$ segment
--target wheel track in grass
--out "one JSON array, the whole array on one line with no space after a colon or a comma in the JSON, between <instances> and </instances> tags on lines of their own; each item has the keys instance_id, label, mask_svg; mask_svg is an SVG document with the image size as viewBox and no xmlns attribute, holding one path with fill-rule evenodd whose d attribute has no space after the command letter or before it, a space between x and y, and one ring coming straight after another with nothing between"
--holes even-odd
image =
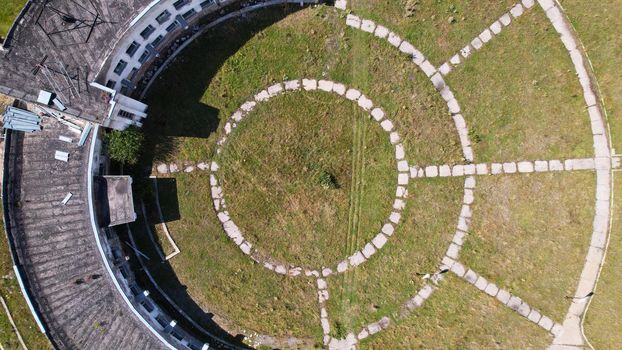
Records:
<instances>
[{"instance_id":1,"label":"wheel track in grass","mask_svg":"<svg viewBox=\"0 0 622 350\"><path fill-rule=\"evenodd\" d=\"M350 200L350 209L348 223L348 229L346 239L346 255L348 256L355 252L360 242L360 232L361 228L360 220L362 201L362 195L364 179L365 140L366 134L365 117L354 114L353 119L352 165L352 174ZM343 275L340 301L343 308L344 305L344 295L349 296L355 288L356 278L354 269L351 273ZM349 306L344 314L345 318L343 321L349 323L350 318Z\"/></svg>"}]
</instances>

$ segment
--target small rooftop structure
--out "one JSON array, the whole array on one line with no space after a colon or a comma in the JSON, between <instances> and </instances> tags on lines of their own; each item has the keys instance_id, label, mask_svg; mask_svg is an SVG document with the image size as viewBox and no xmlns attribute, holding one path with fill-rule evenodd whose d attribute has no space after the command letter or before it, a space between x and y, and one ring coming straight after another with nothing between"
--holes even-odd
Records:
<instances>
[{"instance_id":1,"label":"small rooftop structure","mask_svg":"<svg viewBox=\"0 0 622 350\"><path fill-rule=\"evenodd\" d=\"M106 198L101 198L100 219L101 226L115 226L135 221L137 216L134 210L134 206L132 192L132 178L129 176L109 176L107 175L99 178L100 196L106 196Z\"/></svg>"}]
</instances>

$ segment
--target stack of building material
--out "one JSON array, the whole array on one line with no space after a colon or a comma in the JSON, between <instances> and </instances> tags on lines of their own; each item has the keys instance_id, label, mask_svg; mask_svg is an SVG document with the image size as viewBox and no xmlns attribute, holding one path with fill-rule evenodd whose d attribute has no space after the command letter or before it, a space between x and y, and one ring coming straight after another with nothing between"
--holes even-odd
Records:
<instances>
[{"instance_id":1,"label":"stack of building material","mask_svg":"<svg viewBox=\"0 0 622 350\"><path fill-rule=\"evenodd\" d=\"M7 107L4 113L3 117L4 129L10 129L19 131L30 132L40 131L42 129L41 124L41 118L37 115L31 112L17 108L13 107Z\"/></svg>"}]
</instances>

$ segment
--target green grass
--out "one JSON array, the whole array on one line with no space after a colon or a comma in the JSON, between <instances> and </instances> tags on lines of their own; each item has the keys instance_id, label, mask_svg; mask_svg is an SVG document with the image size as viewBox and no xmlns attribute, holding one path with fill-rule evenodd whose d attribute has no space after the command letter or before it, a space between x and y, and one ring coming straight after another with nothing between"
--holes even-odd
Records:
<instances>
[{"instance_id":1,"label":"green grass","mask_svg":"<svg viewBox=\"0 0 622 350\"><path fill-rule=\"evenodd\" d=\"M620 237L620 230L622 223L622 179L617 172L614 176L615 201L612 214L613 218L611 230L611 235L605 262L597 287L596 291L586 315L584 329L587 337L592 345L598 349L614 349L622 342L622 333L618 331L622 326L620 316L622 312L622 279L620 279L620 272L622 268L622 237Z\"/></svg>"},{"instance_id":2,"label":"green grass","mask_svg":"<svg viewBox=\"0 0 622 350\"><path fill-rule=\"evenodd\" d=\"M503 161L529 159L546 159L588 157L593 154L590 124L581 89L569 56L558 36L543 12L537 7L531 11L515 20L511 25L449 75L447 80L461 104L467 124L472 135L478 135L480 142L474 142L473 149L477 161Z\"/></svg>"},{"instance_id":3,"label":"green grass","mask_svg":"<svg viewBox=\"0 0 622 350\"><path fill-rule=\"evenodd\" d=\"M594 196L595 174L588 172L576 173L553 173L483 178L478 179L475 202L472 207L473 215L470 234L461 253L464 264L499 286L522 298L530 305L557 322L562 323L570 303L564 297L574 293L591 237L594 211Z\"/></svg>"},{"instance_id":4,"label":"green grass","mask_svg":"<svg viewBox=\"0 0 622 350\"><path fill-rule=\"evenodd\" d=\"M39 330L22 294L12 268L13 265L2 221L0 219L0 229L2 232L0 235L0 294L5 300L18 330L27 346L32 349L52 349L51 345L45 335ZM15 349L21 347L19 343L16 335L3 308L0 305L0 345L6 349Z\"/></svg>"},{"instance_id":5,"label":"green grass","mask_svg":"<svg viewBox=\"0 0 622 350\"><path fill-rule=\"evenodd\" d=\"M149 95L150 116L145 125L150 140L148 156L155 156L155 160L203 161L212 157L216 138L221 131L225 120L245 101L261 90L274 83L296 78L326 78L360 89L390 116L404 140L409 160L417 163L458 162L462 160L458 137L444 102L427 78L407 58L387 43L368 34L345 27L345 22L334 9L320 6L295 13L273 24L279 17L279 11L260 11L250 25L225 26L193 43L163 76L162 83L155 84ZM172 99L178 104L169 104Z\"/></svg>"},{"instance_id":6,"label":"green grass","mask_svg":"<svg viewBox=\"0 0 622 350\"><path fill-rule=\"evenodd\" d=\"M225 234L214 213L210 197L209 177L201 173L177 174L177 193L181 199L179 210L183 220L168 222L169 228L180 249L181 253L169 261L173 270L168 269L165 264L152 264L151 273L178 303L188 308L193 303L187 300L186 293L202 308L215 314L217 319L233 332L251 333L256 332L279 336L293 335L303 338L321 339L315 282L310 279L284 277L255 264L236 247ZM143 223L139 220L131 226L136 235L139 249L145 249L153 260L158 260L149 240L145 236ZM176 209L166 207L171 201L166 201L168 194L160 193L164 212ZM180 282L185 286L180 288Z\"/></svg>"},{"instance_id":7,"label":"green grass","mask_svg":"<svg viewBox=\"0 0 622 350\"><path fill-rule=\"evenodd\" d=\"M516 313L457 277L449 275L438 290L426 301L422 308L416 310L405 320L367 339L360 344L360 349L465 349L544 349L552 342L552 337L543 329L521 317L517 316Z\"/></svg>"},{"instance_id":8,"label":"green grass","mask_svg":"<svg viewBox=\"0 0 622 350\"><path fill-rule=\"evenodd\" d=\"M330 297L328 304L328 311L332 321L341 323L350 331L358 331L362 326L386 316L396 319L400 313L401 306L410 298L415 295L422 286L422 280L415 274L435 271L453 236L462 202L463 179L452 178L418 181L412 183L409 190L411 194L402 221L386 245L369 260L357 268L341 275L328 278Z\"/></svg>"},{"instance_id":9,"label":"green grass","mask_svg":"<svg viewBox=\"0 0 622 350\"><path fill-rule=\"evenodd\" d=\"M348 4L355 14L366 19L371 19L395 32L419 49L435 66L439 66L455 54L503 14L507 12L516 2L512 0L482 0L478 1L466 0L458 1L418 0L397 0L380 2L375 0L351 0ZM416 2L415 11L409 16L408 5ZM455 22L450 23L451 16Z\"/></svg>"},{"instance_id":10,"label":"green grass","mask_svg":"<svg viewBox=\"0 0 622 350\"><path fill-rule=\"evenodd\" d=\"M390 213L397 179L394 150L388 139L388 134L359 107L354 103L334 94L297 92L278 96L268 103L260 104L232 134L221 157L219 176L223 184L230 214L249 240L266 253L280 261L318 269L322 266L332 266L348 256L344 243L351 237L361 236L360 241L368 241L376 234ZM354 172L351 160L359 153L363 153L363 164L358 164L365 176L357 181L363 188L352 189ZM335 177L337 189L325 189L318 181L323 170ZM355 146L353 124L363 122L361 132L362 143ZM350 211L354 197L360 197L361 209L355 218Z\"/></svg>"},{"instance_id":11,"label":"green grass","mask_svg":"<svg viewBox=\"0 0 622 350\"><path fill-rule=\"evenodd\" d=\"M27 1L25 0L3 0L2 5L0 8L0 38L3 38L8 32L15 19Z\"/></svg>"},{"instance_id":12,"label":"green grass","mask_svg":"<svg viewBox=\"0 0 622 350\"><path fill-rule=\"evenodd\" d=\"M622 7L618 1L614 0L599 1L597 6L590 6L589 2L577 0L562 0L561 3L575 28L582 43L585 47L593 67L600 89L608 115L608 119L611 129L613 146L619 154L622 150L622 84L620 84L620 67L622 63L622 38L619 34L619 29L622 24Z\"/></svg>"}]
</instances>

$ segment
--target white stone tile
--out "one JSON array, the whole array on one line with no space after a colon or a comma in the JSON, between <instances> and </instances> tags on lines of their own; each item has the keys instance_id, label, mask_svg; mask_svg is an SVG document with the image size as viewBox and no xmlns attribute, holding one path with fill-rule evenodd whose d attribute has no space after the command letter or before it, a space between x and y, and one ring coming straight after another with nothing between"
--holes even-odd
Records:
<instances>
[{"instance_id":1,"label":"white stone tile","mask_svg":"<svg viewBox=\"0 0 622 350\"><path fill-rule=\"evenodd\" d=\"M426 177L434 177L438 176L438 168L435 166L429 166L425 168L425 171Z\"/></svg>"},{"instance_id":2,"label":"white stone tile","mask_svg":"<svg viewBox=\"0 0 622 350\"><path fill-rule=\"evenodd\" d=\"M458 263L456 263L451 267L451 271L460 277L463 277L466 272L466 271L463 265Z\"/></svg>"},{"instance_id":3,"label":"white stone tile","mask_svg":"<svg viewBox=\"0 0 622 350\"><path fill-rule=\"evenodd\" d=\"M367 243L364 248L363 247L362 253L365 257L365 258L369 259L376 251L375 247L372 244L368 243Z\"/></svg>"},{"instance_id":4,"label":"white stone tile","mask_svg":"<svg viewBox=\"0 0 622 350\"><path fill-rule=\"evenodd\" d=\"M314 79L303 79L303 88L308 91L316 90L317 88L317 81Z\"/></svg>"},{"instance_id":5,"label":"white stone tile","mask_svg":"<svg viewBox=\"0 0 622 350\"><path fill-rule=\"evenodd\" d=\"M455 99L448 101L447 105L449 109L450 113L454 114L459 113L460 113L460 107L456 99Z\"/></svg>"},{"instance_id":6,"label":"white stone tile","mask_svg":"<svg viewBox=\"0 0 622 350\"><path fill-rule=\"evenodd\" d=\"M553 321L549 318L545 316L542 316L538 323L541 327L548 331L550 331L553 326Z\"/></svg>"},{"instance_id":7,"label":"white stone tile","mask_svg":"<svg viewBox=\"0 0 622 350\"><path fill-rule=\"evenodd\" d=\"M397 212L392 212L389 217L389 219L392 223L397 224L398 224L401 218L401 214Z\"/></svg>"},{"instance_id":8,"label":"white stone tile","mask_svg":"<svg viewBox=\"0 0 622 350\"><path fill-rule=\"evenodd\" d=\"M540 320L541 319L541 315L537 310L533 309L532 309L530 313L528 314L527 318L531 321L537 324Z\"/></svg>"},{"instance_id":9,"label":"white stone tile","mask_svg":"<svg viewBox=\"0 0 622 350\"><path fill-rule=\"evenodd\" d=\"M361 92L355 89L348 89L345 95L347 99L352 100L359 100L357 99L361 96Z\"/></svg>"},{"instance_id":10,"label":"white stone tile","mask_svg":"<svg viewBox=\"0 0 622 350\"><path fill-rule=\"evenodd\" d=\"M495 297L499 291L499 288L493 283L489 283L486 287L484 291L487 294L493 297Z\"/></svg>"},{"instance_id":11,"label":"white stone tile","mask_svg":"<svg viewBox=\"0 0 622 350\"><path fill-rule=\"evenodd\" d=\"M399 47L402 41L402 39L396 34L392 32L390 32L388 36L388 42L392 45L396 47Z\"/></svg>"},{"instance_id":12,"label":"white stone tile","mask_svg":"<svg viewBox=\"0 0 622 350\"><path fill-rule=\"evenodd\" d=\"M548 162L546 161L541 161L537 160L539 161L535 161L534 168L536 172L544 172L548 171Z\"/></svg>"},{"instance_id":13,"label":"white stone tile","mask_svg":"<svg viewBox=\"0 0 622 350\"><path fill-rule=\"evenodd\" d=\"M255 100L258 102L262 102L268 100L270 97L270 95L267 90L264 90L254 96Z\"/></svg>"},{"instance_id":14,"label":"white stone tile","mask_svg":"<svg viewBox=\"0 0 622 350\"><path fill-rule=\"evenodd\" d=\"M344 84L338 83L334 83L333 86L333 91L339 95L343 96L344 95L346 91L346 87Z\"/></svg>"},{"instance_id":15,"label":"white stone tile","mask_svg":"<svg viewBox=\"0 0 622 350\"><path fill-rule=\"evenodd\" d=\"M289 80L291 81L287 81L284 83L285 87L286 90L290 90L291 91L300 89L300 81L298 80Z\"/></svg>"},{"instance_id":16,"label":"white stone tile","mask_svg":"<svg viewBox=\"0 0 622 350\"><path fill-rule=\"evenodd\" d=\"M334 83L332 81L324 80L319 80L318 83L318 88L321 90L328 92L332 92L333 87Z\"/></svg>"},{"instance_id":17,"label":"white stone tile","mask_svg":"<svg viewBox=\"0 0 622 350\"><path fill-rule=\"evenodd\" d=\"M443 177L451 176L451 169L449 165L443 165L439 167L439 174L442 178Z\"/></svg>"},{"instance_id":18,"label":"white stone tile","mask_svg":"<svg viewBox=\"0 0 622 350\"><path fill-rule=\"evenodd\" d=\"M482 291L484 291L488 285L488 281L484 278L481 276L479 276L474 285L475 285L475 287Z\"/></svg>"},{"instance_id":19,"label":"white stone tile","mask_svg":"<svg viewBox=\"0 0 622 350\"><path fill-rule=\"evenodd\" d=\"M371 33L373 33L376 27L375 23L373 21L369 20L362 20L360 29L363 31Z\"/></svg>"},{"instance_id":20,"label":"white stone tile","mask_svg":"<svg viewBox=\"0 0 622 350\"><path fill-rule=\"evenodd\" d=\"M399 199L395 199L393 206L393 209L396 210L403 210L405 207L405 202L403 200Z\"/></svg>"},{"instance_id":21,"label":"white stone tile","mask_svg":"<svg viewBox=\"0 0 622 350\"><path fill-rule=\"evenodd\" d=\"M510 293L502 289L500 289L497 294L496 297L501 303L505 305L506 304L508 303L511 297Z\"/></svg>"},{"instance_id":22,"label":"white stone tile","mask_svg":"<svg viewBox=\"0 0 622 350\"><path fill-rule=\"evenodd\" d=\"M460 64L461 60L460 56L461 55L457 54L451 57L450 62L452 65L456 65Z\"/></svg>"},{"instance_id":23,"label":"white stone tile","mask_svg":"<svg viewBox=\"0 0 622 350\"><path fill-rule=\"evenodd\" d=\"M488 167L486 163L481 163L476 165L476 173L479 175L484 175L488 174Z\"/></svg>"},{"instance_id":24,"label":"white stone tile","mask_svg":"<svg viewBox=\"0 0 622 350\"><path fill-rule=\"evenodd\" d=\"M387 37L389 33L389 30L385 27L381 25L378 25L376 28L374 35L382 39L383 39Z\"/></svg>"},{"instance_id":25,"label":"white stone tile","mask_svg":"<svg viewBox=\"0 0 622 350\"><path fill-rule=\"evenodd\" d=\"M534 167L532 163L528 161L522 161L517 164L518 170L521 173L530 173L534 171Z\"/></svg>"},{"instance_id":26,"label":"white stone tile","mask_svg":"<svg viewBox=\"0 0 622 350\"><path fill-rule=\"evenodd\" d=\"M399 49L401 52L412 56L416 49L415 48L413 45L406 41L404 41L400 44Z\"/></svg>"},{"instance_id":27,"label":"white stone tile","mask_svg":"<svg viewBox=\"0 0 622 350\"><path fill-rule=\"evenodd\" d=\"M360 18L351 14L348 14L346 18L346 25L356 28L360 28L361 24L361 22Z\"/></svg>"},{"instance_id":28,"label":"white stone tile","mask_svg":"<svg viewBox=\"0 0 622 350\"><path fill-rule=\"evenodd\" d=\"M389 136L390 142L390 143L394 145L400 142L401 140L399 135L397 132L393 131L394 132L391 132Z\"/></svg>"},{"instance_id":29,"label":"white stone tile","mask_svg":"<svg viewBox=\"0 0 622 350\"><path fill-rule=\"evenodd\" d=\"M502 29L502 25L499 21L495 21L490 27L490 29L494 34L498 34L500 33Z\"/></svg>"},{"instance_id":30,"label":"white stone tile","mask_svg":"<svg viewBox=\"0 0 622 350\"><path fill-rule=\"evenodd\" d=\"M511 174L511 173L515 173L517 169L516 168L516 163L510 162L506 163L503 163L503 172Z\"/></svg>"},{"instance_id":31,"label":"white stone tile","mask_svg":"<svg viewBox=\"0 0 622 350\"><path fill-rule=\"evenodd\" d=\"M462 246L464 243L464 239L466 238L467 234L467 233L463 231L457 230L453 237L452 243L453 242L458 245Z\"/></svg>"},{"instance_id":32,"label":"white stone tile","mask_svg":"<svg viewBox=\"0 0 622 350\"><path fill-rule=\"evenodd\" d=\"M384 118L385 114L383 110L379 108L374 108L371 112L372 117L377 121L381 121Z\"/></svg>"},{"instance_id":33,"label":"white stone tile","mask_svg":"<svg viewBox=\"0 0 622 350\"><path fill-rule=\"evenodd\" d=\"M279 84L275 84L269 87L268 88L267 90L270 95L271 96L275 96L281 93L284 89L282 84L278 83Z\"/></svg>"},{"instance_id":34,"label":"white stone tile","mask_svg":"<svg viewBox=\"0 0 622 350\"><path fill-rule=\"evenodd\" d=\"M471 49L470 45L468 45L466 46L460 50L460 54L465 58L467 58L471 53Z\"/></svg>"},{"instance_id":35,"label":"white stone tile","mask_svg":"<svg viewBox=\"0 0 622 350\"><path fill-rule=\"evenodd\" d=\"M401 185L407 185L409 181L409 175L405 173L402 173L398 174L398 184Z\"/></svg>"},{"instance_id":36,"label":"white stone tile","mask_svg":"<svg viewBox=\"0 0 622 350\"><path fill-rule=\"evenodd\" d=\"M369 111L373 106L373 102L368 98L364 95L361 95L358 100L358 105L364 109L364 110Z\"/></svg>"},{"instance_id":37,"label":"white stone tile","mask_svg":"<svg viewBox=\"0 0 622 350\"><path fill-rule=\"evenodd\" d=\"M520 16L524 13L524 9L522 5L523 4L516 4L510 11L510 12L515 18Z\"/></svg>"},{"instance_id":38,"label":"white stone tile","mask_svg":"<svg viewBox=\"0 0 622 350\"><path fill-rule=\"evenodd\" d=\"M385 132L389 132L393 130L394 126L393 122L391 120L385 119L380 124L382 128Z\"/></svg>"},{"instance_id":39,"label":"white stone tile","mask_svg":"<svg viewBox=\"0 0 622 350\"><path fill-rule=\"evenodd\" d=\"M476 172L475 164L467 164L463 166L464 171L464 175L474 175Z\"/></svg>"},{"instance_id":40,"label":"white stone tile","mask_svg":"<svg viewBox=\"0 0 622 350\"><path fill-rule=\"evenodd\" d=\"M420 66L420 67L422 70L426 75L426 76L430 77L436 73L436 69L432 63L430 61L426 60Z\"/></svg>"},{"instance_id":41,"label":"white stone tile","mask_svg":"<svg viewBox=\"0 0 622 350\"><path fill-rule=\"evenodd\" d=\"M471 41L471 46L477 50L481 49L483 47L483 43L481 39L478 36Z\"/></svg>"},{"instance_id":42,"label":"white stone tile","mask_svg":"<svg viewBox=\"0 0 622 350\"><path fill-rule=\"evenodd\" d=\"M403 160L399 161L398 162L397 167L399 172L405 172L409 171L409 167L407 161Z\"/></svg>"},{"instance_id":43,"label":"white stone tile","mask_svg":"<svg viewBox=\"0 0 622 350\"><path fill-rule=\"evenodd\" d=\"M463 165L454 165L452 169L452 176L463 176L464 174L464 170Z\"/></svg>"},{"instance_id":44,"label":"white stone tile","mask_svg":"<svg viewBox=\"0 0 622 350\"><path fill-rule=\"evenodd\" d=\"M446 62L439 67L439 71L442 75L446 75L451 71L452 67Z\"/></svg>"},{"instance_id":45,"label":"white stone tile","mask_svg":"<svg viewBox=\"0 0 622 350\"><path fill-rule=\"evenodd\" d=\"M347 0L335 0L334 6L339 9L344 10L346 9L347 4Z\"/></svg>"},{"instance_id":46,"label":"white stone tile","mask_svg":"<svg viewBox=\"0 0 622 350\"><path fill-rule=\"evenodd\" d=\"M508 26L511 22L511 17L509 13L505 13L507 14L502 15L499 20L504 26Z\"/></svg>"},{"instance_id":47,"label":"white stone tile","mask_svg":"<svg viewBox=\"0 0 622 350\"><path fill-rule=\"evenodd\" d=\"M564 169L562 162L558 160L551 160L547 163L549 163L549 170L552 171L563 171Z\"/></svg>"},{"instance_id":48,"label":"white stone tile","mask_svg":"<svg viewBox=\"0 0 622 350\"><path fill-rule=\"evenodd\" d=\"M400 160L404 158L405 154L404 148L402 144L399 144L395 146L396 158L396 159Z\"/></svg>"},{"instance_id":49,"label":"white stone tile","mask_svg":"<svg viewBox=\"0 0 622 350\"><path fill-rule=\"evenodd\" d=\"M524 7L528 9L531 8L534 4L535 3L534 0L522 0L522 3Z\"/></svg>"},{"instance_id":50,"label":"white stone tile","mask_svg":"<svg viewBox=\"0 0 622 350\"><path fill-rule=\"evenodd\" d=\"M493 35L490 29L485 29L479 36L479 37L483 43L487 43L488 42L492 39L492 35Z\"/></svg>"},{"instance_id":51,"label":"white stone tile","mask_svg":"<svg viewBox=\"0 0 622 350\"><path fill-rule=\"evenodd\" d=\"M451 258L456 259L457 259L459 254L460 248L461 247L453 243L451 243L447 251L446 255Z\"/></svg>"},{"instance_id":52,"label":"white stone tile","mask_svg":"<svg viewBox=\"0 0 622 350\"><path fill-rule=\"evenodd\" d=\"M387 242L387 238L384 234L380 233L379 233L372 239L372 243L377 249L381 249L386 243Z\"/></svg>"}]
</instances>

